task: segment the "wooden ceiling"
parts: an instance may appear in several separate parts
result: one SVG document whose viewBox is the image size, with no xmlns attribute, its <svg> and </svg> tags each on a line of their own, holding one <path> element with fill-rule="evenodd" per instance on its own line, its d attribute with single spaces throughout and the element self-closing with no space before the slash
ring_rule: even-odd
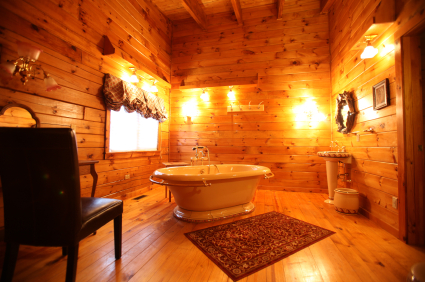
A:
<svg viewBox="0 0 425 282">
<path fill-rule="evenodd" d="M 235 13 L 237 19 L 240 25 L 242 25 L 241 13 L 241 9 L 243 9 L 273 4 L 279 5 L 279 3 L 288 2 L 296 2 L 296 0 L 151 0 L 169 19 L 173 21 L 190 18 L 195 19 L 201 27 L 205 29 L 207 24 L 206 20 L 206 16 L 219 13 L 228 12 Z"/>
</svg>

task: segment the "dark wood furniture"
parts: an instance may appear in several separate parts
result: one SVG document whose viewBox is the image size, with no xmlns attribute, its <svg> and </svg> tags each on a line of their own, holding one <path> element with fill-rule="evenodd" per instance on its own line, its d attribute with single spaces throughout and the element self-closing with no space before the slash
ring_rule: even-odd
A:
<svg viewBox="0 0 425 282">
<path fill-rule="evenodd" d="M 100 162 L 96 160 L 89 160 L 87 161 L 79 161 L 80 170 L 80 174 L 88 174 L 88 172 L 92 175 L 93 179 L 93 181 L 91 197 L 93 197 L 95 196 L 95 192 L 98 179 L 98 175 L 95 169 L 95 164 Z M 85 166 L 89 166 L 89 171 L 85 170 L 88 168 Z"/>
<path fill-rule="evenodd" d="M 0 131 L 0 175 L 3 187 L 4 205 L 6 251 L 1 281 L 12 281 L 19 245 L 46 246 L 62 246 L 64 254 L 68 254 L 66 278 L 66 282 L 74 282 L 76 277 L 79 241 L 91 234 L 110 221 L 114 219 L 115 258 L 119 259 L 121 255 L 122 220 L 123 204 L 121 200 L 89 197 L 80 197 L 80 187 L 79 166 L 75 134 L 71 128 L 22 128 L 2 127 Z M 94 162 L 89 164 L 94 166 Z"/>
<path fill-rule="evenodd" d="M 162 163 L 166 168 L 173 167 L 183 166 L 187 166 L 190 164 L 183 162 L 164 162 Z M 169 202 L 171 202 L 171 197 L 172 197 L 170 189 L 168 192 Z M 165 198 L 167 198 L 167 186 L 163 186 L 165 187 Z"/>
</svg>

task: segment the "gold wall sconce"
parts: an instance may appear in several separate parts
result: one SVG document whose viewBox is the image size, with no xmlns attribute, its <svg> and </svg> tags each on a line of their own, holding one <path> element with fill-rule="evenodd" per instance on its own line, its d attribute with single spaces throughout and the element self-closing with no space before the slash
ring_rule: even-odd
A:
<svg viewBox="0 0 425 282">
<path fill-rule="evenodd" d="M 360 57 L 362 59 L 367 59 L 372 58 L 377 55 L 378 51 L 378 49 L 373 47 L 371 43 L 371 41 L 378 35 L 368 35 L 370 36 L 365 36 L 365 41 L 363 42 L 367 43 L 367 45 Z"/>
<path fill-rule="evenodd" d="M 159 91 L 155 84 L 157 81 L 155 80 L 153 80 L 152 85 L 150 88 L 150 92 L 153 93 L 159 92 Z"/>
<path fill-rule="evenodd" d="M 133 83 L 139 83 L 139 80 L 136 73 L 136 69 L 133 67 L 128 68 L 132 71 L 132 74 L 130 78 L 130 82 Z"/>
<path fill-rule="evenodd" d="M 25 42 L 17 41 L 17 50 L 19 58 L 15 60 L 5 62 L 0 64 L 1 76 L 5 78 L 10 79 L 15 75 L 19 74 L 21 76 L 20 81 L 25 85 L 30 77 L 34 76 L 35 78 L 36 70 L 42 70 L 44 75 L 44 82 L 46 87 L 46 91 L 56 90 L 61 88 L 53 78 L 44 70 L 40 64 L 35 64 L 43 50 L 33 46 Z"/>
<path fill-rule="evenodd" d="M 229 86 L 229 91 L 227 95 L 229 99 L 229 100 L 234 101 L 236 100 L 236 98 L 232 88 L 233 88 L 233 86 Z"/>
<path fill-rule="evenodd" d="M 208 102 L 209 100 L 209 95 L 207 91 L 206 93 L 206 89 L 203 89 L 203 92 L 200 97 L 204 102 Z"/>
</svg>

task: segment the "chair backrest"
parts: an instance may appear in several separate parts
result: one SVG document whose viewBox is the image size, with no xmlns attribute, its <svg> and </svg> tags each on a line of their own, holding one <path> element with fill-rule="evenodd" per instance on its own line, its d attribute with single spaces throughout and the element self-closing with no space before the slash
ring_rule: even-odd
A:
<svg viewBox="0 0 425 282">
<path fill-rule="evenodd" d="M 59 246 L 66 245 L 74 241 L 82 226 L 78 156 L 75 135 L 72 129 L 66 128 L 0 128 L 0 174 L 2 185 L 4 201 L 5 229 L 5 241 L 38 246 Z"/>
</svg>

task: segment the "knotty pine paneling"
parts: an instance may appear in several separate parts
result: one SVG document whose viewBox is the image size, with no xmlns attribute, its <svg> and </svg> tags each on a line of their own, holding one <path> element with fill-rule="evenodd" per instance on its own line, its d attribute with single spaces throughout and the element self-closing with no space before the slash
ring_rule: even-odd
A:
<svg viewBox="0 0 425 282">
<path fill-rule="evenodd" d="M 152 187 L 148 177 L 153 171 L 161 166 L 161 162 L 168 160 L 169 122 L 162 124 L 162 153 L 154 156 L 144 155 L 129 158 L 123 155 L 121 158 L 104 160 L 104 153 L 106 110 L 103 102 L 102 89 L 104 74 L 109 73 L 124 79 L 131 74 L 128 68 L 132 64 L 139 68 L 159 76 L 170 82 L 171 52 L 171 23 L 150 1 L 134 0 L 105 0 L 71 1 L 47 0 L 34 1 L 22 0 L 12 1 L 0 1 L 0 27 L 1 61 L 17 58 L 16 41 L 24 41 L 44 50 L 38 61 L 54 78 L 63 89 L 52 92 L 45 92 L 41 73 L 23 86 L 17 77 L 5 84 L 0 84 L 0 107 L 12 102 L 20 103 L 28 106 L 38 115 L 42 127 L 74 127 L 77 135 L 79 160 L 99 160 L 96 169 L 99 175 L 96 196 L 119 198 L 131 197 Z M 80 175 L 82 196 L 88 196 L 91 192 L 92 179 L 91 175 Z M 116 54 L 103 57 L 103 35 L 107 35 L 116 49 Z M 170 110 L 169 97 L 169 89 L 158 86 L 159 90 L 158 95 L 164 99 L 168 111 Z M 124 180 L 125 174 L 130 174 L 130 180 Z M 142 87 L 142 82 L 137 86 Z"/>
<path fill-rule="evenodd" d="M 352 91 L 358 113 L 352 132 L 360 131 L 360 136 L 359 140 L 354 134 L 343 135 L 336 131 L 336 126 L 332 121 L 332 140 L 337 141 L 353 154 L 353 162 L 351 166 L 352 188 L 357 189 L 360 193 L 361 212 L 378 223 L 388 231 L 397 236 L 399 227 L 398 210 L 392 208 L 390 198 L 398 196 L 397 155 L 396 87 L 395 78 L 395 58 L 392 49 L 384 48 L 394 44 L 394 33 L 409 21 L 412 15 L 423 11 L 423 3 L 412 1 L 398 1 L 397 20 L 373 42 L 373 46 L 379 50 L 378 55 L 371 59 L 361 60 L 360 56 L 363 50 L 351 51 L 354 42 L 352 38 L 362 25 L 379 1 L 361 0 L 363 1 L 349 0 L 345 1 L 335 1 L 328 14 L 329 18 L 329 37 L 331 54 L 332 100 L 332 116 L 335 116 L 335 102 L 336 96 L 344 91 Z M 387 78 L 389 80 L 390 96 L 390 106 L 380 110 L 373 110 L 372 86 Z M 365 133 L 364 129 L 374 128 L 374 133 Z"/>
<path fill-rule="evenodd" d="M 330 95 L 331 87 L 328 18 L 319 12 L 320 1 L 308 0 L 285 4 L 283 20 L 277 21 L 275 4 L 243 9 L 244 26 L 240 27 L 230 13 L 217 14 L 209 18 L 209 27 L 203 32 L 192 19 L 174 21 L 173 35 L 171 81 L 170 160 L 190 162 L 190 158 L 194 156 L 192 149 L 194 145 L 208 146 L 212 163 L 226 163 L 257 164 L 270 167 L 275 175 L 273 179 L 260 181 L 260 189 L 294 191 L 327 192 L 325 162 L 317 156 L 317 151 L 328 150 L 331 138 L 330 109 Z M 227 113 L 227 107 L 231 103 L 227 97 L 228 85 L 233 85 L 237 101 L 232 106 L 237 108 L 238 104 L 254 106 L 263 103 L 265 111 L 259 112 Z M 304 114 L 305 106 L 312 102 L 316 103 L 315 109 L 325 116 L 325 120 L 318 122 Z M 192 124 L 188 124 L 186 118 L 186 104 L 194 103 L 196 112 L 192 117 Z M 206 103 L 200 99 L 201 88 L 206 85 L 210 98 Z"/>
</svg>

